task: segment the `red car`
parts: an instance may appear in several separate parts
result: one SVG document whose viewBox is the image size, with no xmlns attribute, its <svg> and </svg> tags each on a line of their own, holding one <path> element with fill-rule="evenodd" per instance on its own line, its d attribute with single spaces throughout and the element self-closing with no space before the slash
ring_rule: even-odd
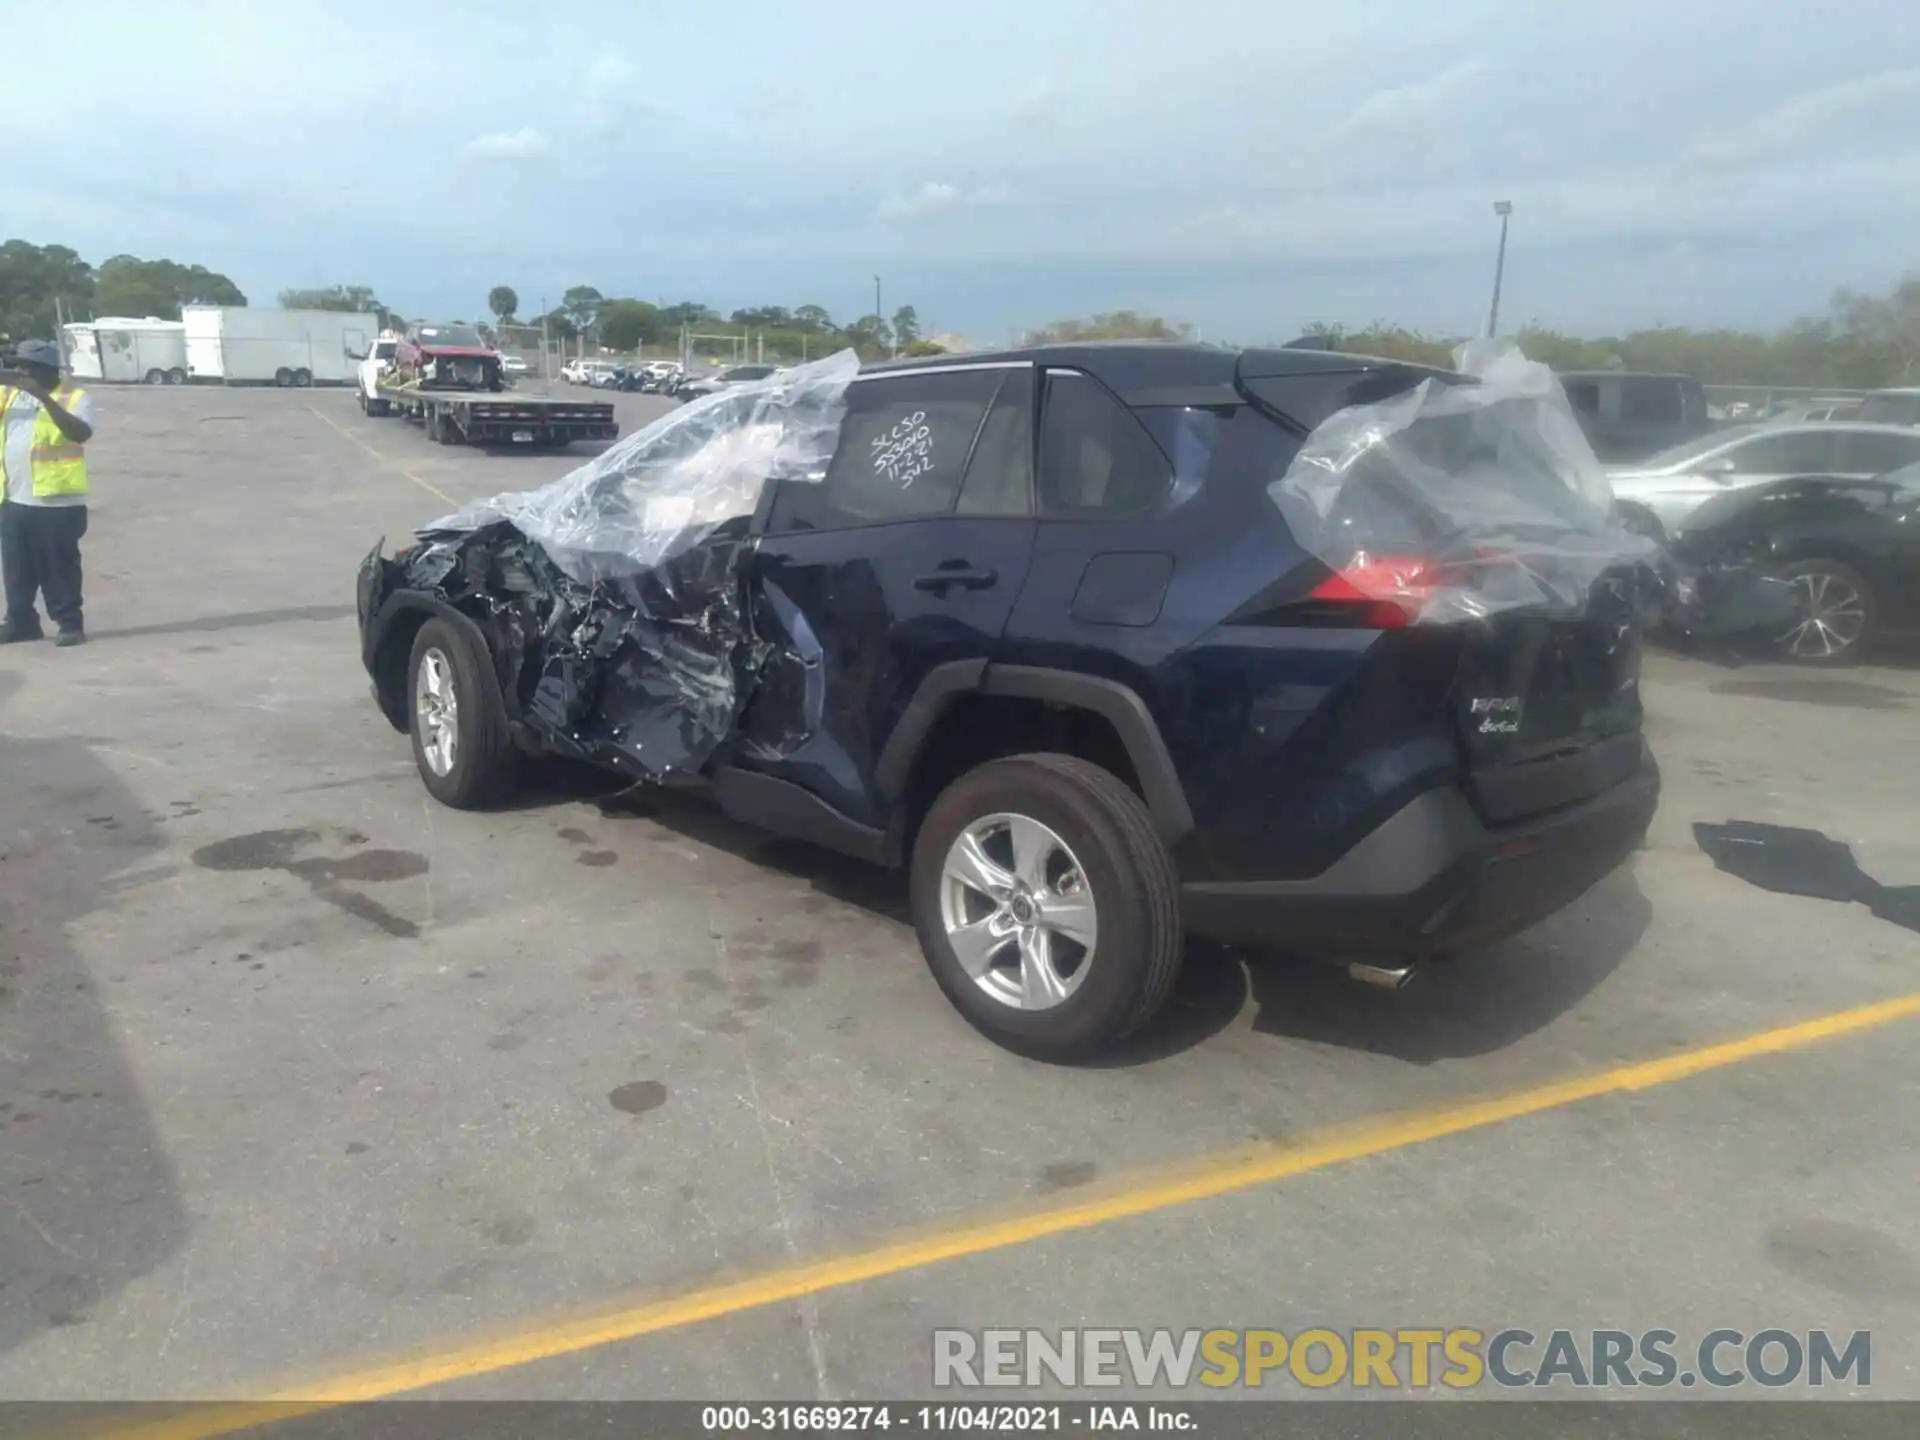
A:
<svg viewBox="0 0 1920 1440">
<path fill-rule="evenodd" d="M 501 391 L 503 387 L 500 355 L 486 344 L 476 329 L 468 324 L 411 324 L 396 347 L 394 364 L 397 377 L 404 381 L 416 381 L 424 388 Z"/>
</svg>

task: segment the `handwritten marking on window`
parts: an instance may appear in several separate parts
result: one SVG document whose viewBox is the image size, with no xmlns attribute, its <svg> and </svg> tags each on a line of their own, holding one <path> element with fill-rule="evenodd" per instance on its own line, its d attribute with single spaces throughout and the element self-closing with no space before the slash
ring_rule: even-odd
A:
<svg viewBox="0 0 1920 1440">
<path fill-rule="evenodd" d="M 908 489 L 915 480 L 933 468 L 931 434 L 924 411 L 917 410 L 899 421 L 888 431 L 869 442 L 874 471 Z"/>
</svg>

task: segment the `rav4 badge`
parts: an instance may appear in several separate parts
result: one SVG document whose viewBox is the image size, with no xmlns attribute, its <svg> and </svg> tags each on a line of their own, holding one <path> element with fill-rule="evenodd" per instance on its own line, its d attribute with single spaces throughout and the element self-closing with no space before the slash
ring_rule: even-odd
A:
<svg viewBox="0 0 1920 1440">
<path fill-rule="evenodd" d="M 1478 732 L 1482 734 L 1518 733 L 1520 726 L 1523 702 L 1521 697 L 1478 697 L 1471 701 L 1470 712 L 1479 718 Z"/>
</svg>

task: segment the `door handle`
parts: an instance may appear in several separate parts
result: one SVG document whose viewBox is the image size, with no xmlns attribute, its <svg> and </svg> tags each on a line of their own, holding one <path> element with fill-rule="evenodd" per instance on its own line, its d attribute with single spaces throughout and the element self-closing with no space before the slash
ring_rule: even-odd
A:
<svg viewBox="0 0 1920 1440">
<path fill-rule="evenodd" d="M 943 592 L 952 587 L 973 590 L 987 589 L 997 583 L 997 571 L 976 569 L 962 564 L 949 567 L 943 567 L 930 574 L 920 576 L 913 582 L 916 589 Z"/>
</svg>

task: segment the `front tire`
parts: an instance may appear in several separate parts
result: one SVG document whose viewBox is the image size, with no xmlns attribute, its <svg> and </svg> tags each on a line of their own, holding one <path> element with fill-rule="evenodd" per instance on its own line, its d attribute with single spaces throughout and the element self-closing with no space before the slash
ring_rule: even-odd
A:
<svg viewBox="0 0 1920 1440">
<path fill-rule="evenodd" d="M 1796 663 L 1819 666 L 1838 666 L 1859 662 L 1871 648 L 1877 629 L 1877 604 L 1868 580 L 1842 561 L 1811 559 L 1791 564 L 1783 574 L 1802 602 L 1802 618 L 1792 627 L 1775 638 L 1781 657 Z"/>
<path fill-rule="evenodd" d="M 431 619 L 415 635 L 406 675 L 409 722 L 417 768 L 430 795 L 455 809 L 482 809 L 496 802 L 510 791 L 518 770 L 518 756 L 507 730 L 496 688 L 484 666 L 488 662 L 470 637 L 445 620 Z"/>
<path fill-rule="evenodd" d="M 963 775 L 939 795 L 919 829 L 912 860 L 911 895 L 916 932 L 935 980 L 971 1024 L 1004 1047 L 1035 1058 L 1063 1063 L 1090 1058 L 1144 1026 L 1163 1006 L 1179 973 L 1183 945 L 1175 869 L 1142 801 L 1112 773 L 1073 756 L 1045 753 L 994 760 Z"/>
</svg>

